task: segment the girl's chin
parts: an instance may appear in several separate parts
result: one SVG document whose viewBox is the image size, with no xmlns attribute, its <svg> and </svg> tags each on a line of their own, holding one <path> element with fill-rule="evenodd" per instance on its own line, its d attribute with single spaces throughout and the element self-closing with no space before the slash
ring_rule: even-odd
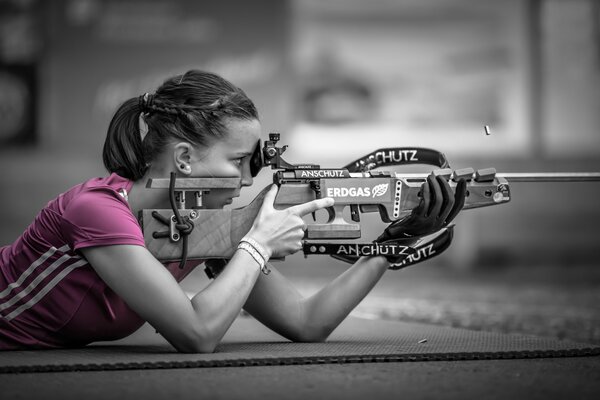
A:
<svg viewBox="0 0 600 400">
<path fill-rule="evenodd" d="M 221 202 L 220 206 L 223 207 L 227 205 L 228 205 L 232 204 L 233 200 L 234 199 L 228 198 L 230 199 L 225 199 Z"/>
</svg>

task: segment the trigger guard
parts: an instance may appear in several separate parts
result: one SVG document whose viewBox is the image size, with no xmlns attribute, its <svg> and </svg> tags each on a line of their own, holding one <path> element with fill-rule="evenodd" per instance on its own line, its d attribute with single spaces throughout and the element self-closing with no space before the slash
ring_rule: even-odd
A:
<svg viewBox="0 0 600 400">
<path fill-rule="evenodd" d="M 336 211 L 334 207 L 333 206 L 331 207 L 327 207 L 326 210 L 328 214 L 328 219 L 327 223 L 329 224 L 334 222 L 336 218 Z"/>
</svg>

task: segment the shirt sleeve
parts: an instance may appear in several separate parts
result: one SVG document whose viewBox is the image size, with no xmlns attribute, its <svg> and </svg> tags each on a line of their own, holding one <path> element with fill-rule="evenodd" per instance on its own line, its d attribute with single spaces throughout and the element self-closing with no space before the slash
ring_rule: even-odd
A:
<svg viewBox="0 0 600 400">
<path fill-rule="evenodd" d="M 143 234 L 139 225 L 124 199 L 112 190 L 106 189 L 91 190 L 80 194 L 71 200 L 63 212 L 63 232 L 74 250 L 87 247 L 126 244 L 145 246 Z"/>
</svg>

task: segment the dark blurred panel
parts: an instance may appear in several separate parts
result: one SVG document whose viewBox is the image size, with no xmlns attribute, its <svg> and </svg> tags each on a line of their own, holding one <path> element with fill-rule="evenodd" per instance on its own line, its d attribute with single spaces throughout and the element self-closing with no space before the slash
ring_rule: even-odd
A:
<svg viewBox="0 0 600 400">
<path fill-rule="evenodd" d="M 37 69 L 36 65 L 28 65 L 4 64 L 0 66 L 0 122 L 0 146 L 8 146 L 34 143 L 37 137 L 36 127 L 37 125 Z"/>
<path fill-rule="evenodd" d="M 35 143 L 38 137 L 37 128 L 38 114 L 37 110 L 38 100 L 38 72 L 39 64 L 42 54 L 42 36 L 43 30 L 38 1 L 32 0 L 1 0 L 0 5 L 0 122 L 0 146 L 9 146 Z"/>
</svg>

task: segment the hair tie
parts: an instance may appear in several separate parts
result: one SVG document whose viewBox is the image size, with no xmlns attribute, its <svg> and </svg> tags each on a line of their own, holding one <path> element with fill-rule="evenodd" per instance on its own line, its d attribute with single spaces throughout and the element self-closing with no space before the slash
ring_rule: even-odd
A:
<svg viewBox="0 0 600 400">
<path fill-rule="evenodd" d="M 154 101 L 154 95 L 148 93 L 144 93 L 144 94 L 138 97 L 138 105 L 140 109 L 144 112 L 152 111 L 151 109 L 153 105 Z"/>
</svg>

